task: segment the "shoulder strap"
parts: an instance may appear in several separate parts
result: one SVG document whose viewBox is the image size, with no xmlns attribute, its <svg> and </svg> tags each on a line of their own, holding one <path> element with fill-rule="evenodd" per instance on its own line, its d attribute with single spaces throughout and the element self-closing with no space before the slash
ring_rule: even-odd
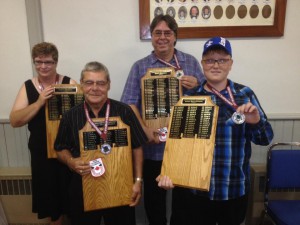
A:
<svg viewBox="0 0 300 225">
<path fill-rule="evenodd" d="M 66 76 L 64 76 L 62 82 L 62 84 L 69 84 L 71 79 L 70 77 Z"/>
</svg>

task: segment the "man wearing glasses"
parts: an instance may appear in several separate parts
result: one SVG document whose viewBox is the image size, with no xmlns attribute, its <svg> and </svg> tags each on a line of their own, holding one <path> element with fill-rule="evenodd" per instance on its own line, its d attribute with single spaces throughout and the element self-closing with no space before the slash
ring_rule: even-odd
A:
<svg viewBox="0 0 300 225">
<path fill-rule="evenodd" d="M 71 182 L 69 191 L 70 201 L 70 219 L 72 225 L 99 225 L 103 217 L 106 225 L 135 225 L 135 212 L 133 206 L 137 205 L 141 197 L 142 185 L 142 166 L 143 158 L 142 145 L 148 140 L 144 132 L 131 108 L 127 105 L 118 101 L 108 98 L 108 93 L 111 86 L 111 82 L 108 69 L 102 64 L 98 62 L 88 62 L 85 66 L 81 73 L 81 79 L 80 79 L 85 102 L 74 107 L 64 115 L 61 121 L 54 148 L 55 146 L 59 160 L 68 166 L 72 172 Z M 86 123 L 90 123 L 93 128 L 97 131 L 97 135 L 106 143 L 108 133 L 109 117 L 120 117 L 121 120 L 130 127 L 132 153 L 133 163 L 132 167 L 135 180 L 132 186 L 131 204 L 129 205 L 85 212 L 84 210 L 83 201 L 82 176 L 93 176 L 93 171 L 89 163 L 83 160 L 80 156 L 80 149 L 79 130 L 83 129 Z M 92 121 L 92 118 L 105 118 L 104 127 L 98 128 L 96 124 Z M 109 151 L 115 151 L 108 143 L 101 146 L 100 152 L 109 154 Z M 117 195 L 123 193 L 115 193 Z M 105 196 L 105 193 L 100 194 Z"/>
<path fill-rule="evenodd" d="M 183 89 L 183 94 L 188 90 L 193 88 L 200 84 L 203 77 L 200 65 L 195 57 L 175 49 L 177 38 L 177 34 L 178 26 L 174 18 L 168 15 L 161 15 L 154 18 L 150 26 L 152 45 L 154 49 L 151 54 L 135 62 L 131 69 L 123 91 L 121 101 L 130 105 L 141 123 L 149 141 L 147 145 L 143 146 L 144 154 L 144 165 L 143 169 L 144 189 L 144 200 L 146 212 L 150 225 L 167 225 L 166 210 L 166 191 L 157 187 L 157 183 L 155 180 L 160 173 L 162 162 L 165 144 L 159 142 L 157 132 L 158 127 L 147 127 L 143 121 L 140 113 L 141 111 L 141 103 L 142 99 L 141 92 L 141 79 L 146 73 L 148 68 L 173 67 L 175 70 L 180 71 L 184 74 L 181 78 L 181 81 Z"/>
</svg>

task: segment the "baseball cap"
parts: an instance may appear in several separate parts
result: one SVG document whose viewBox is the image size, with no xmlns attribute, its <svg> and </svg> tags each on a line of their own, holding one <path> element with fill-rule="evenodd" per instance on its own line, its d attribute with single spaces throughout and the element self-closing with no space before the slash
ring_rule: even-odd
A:
<svg viewBox="0 0 300 225">
<path fill-rule="evenodd" d="M 204 44 L 203 54 L 202 55 L 206 53 L 207 51 L 213 47 L 219 46 L 220 47 L 224 48 L 224 49 L 228 54 L 232 56 L 232 51 L 230 42 L 226 39 L 222 37 L 214 37 L 210 39 Z"/>
</svg>

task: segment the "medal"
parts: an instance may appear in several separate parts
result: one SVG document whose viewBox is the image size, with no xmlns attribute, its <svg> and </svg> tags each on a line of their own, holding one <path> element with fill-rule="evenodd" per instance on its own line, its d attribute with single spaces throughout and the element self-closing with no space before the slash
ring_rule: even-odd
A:
<svg viewBox="0 0 300 225">
<path fill-rule="evenodd" d="M 233 122 L 237 124 L 241 124 L 245 122 L 245 115 L 241 113 L 235 112 L 234 112 L 231 118 L 232 118 Z"/>
<path fill-rule="evenodd" d="M 177 79 L 180 79 L 184 74 L 183 70 L 177 70 L 175 73 Z"/>
<path fill-rule="evenodd" d="M 91 119 L 89 115 L 88 110 L 86 104 L 86 102 L 84 102 L 84 108 L 87 120 L 96 131 L 102 139 L 104 141 L 104 145 L 103 143 L 100 150 L 103 154 L 107 154 L 111 153 L 112 146 L 107 143 L 106 144 L 107 139 L 107 135 L 109 119 L 110 109 L 110 101 L 111 100 L 107 99 L 107 105 L 105 117 L 104 131 L 102 132 Z"/>
<path fill-rule="evenodd" d="M 174 58 L 176 63 L 176 66 L 172 65 L 172 64 L 161 59 L 157 57 L 158 60 L 164 64 L 169 66 L 175 68 L 176 72 L 175 71 L 175 75 L 177 79 L 181 79 L 182 76 L 184 76 L 184 73 L 179 64 L 179 62 L 177 58 L 176 54 L 174 54 Z"/>
<path fill-rule="evenodd" d="M 210 85 L 211 84 L 206 83 L 207 87 L 220 98 L 226 103 L 234 108 L 235 111 L 238 107 L 238 106 L 235 101 L 231 90 L 228 83 L 227 84 L 226 88 L 229 94 L 230 98 L 230 100 L 229 100 L 224 96 L 217 90 Z M 231 118 L 234 123 L 240 125 L 238 124 L 243 124 L 245 121 L 245 115 L 243 113 L 235 112 L 234 112 Z"/>
<path fill-rule="evenodd" d="M 101 152 L 104 154 L 109 154 L 111 151 L 111 146 L 109 144 L 105 143 L 101 146 Z"/>
</svg>

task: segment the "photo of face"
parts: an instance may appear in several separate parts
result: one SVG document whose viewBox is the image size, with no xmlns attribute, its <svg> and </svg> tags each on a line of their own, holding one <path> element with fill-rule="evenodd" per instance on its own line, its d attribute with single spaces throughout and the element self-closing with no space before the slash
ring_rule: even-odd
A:
<svg viewBox="0 0 300 225">
<path fill-rule="evenodd" d="M 175 18 L 176 12 L 175 13 L 175 8 L 173 7 L 169 7 L 166 12 L 167 14 L 174 18 Z"/>
<path fill-rule="evenodd" d="M 154 12 L 154 13 L 155 18 L 156 16 L 164 14 L 163 13 L 163 9 L 161 7 L 157 7 Z"/>
<path fill-rule="evenodd" d="M 211 8 L 208 6 L 204 6 L 202 9 L 202 15 L 203 19 L 207 19 L 210 18 L 211 14 Z"/>
<path fill-rule="evenodd" d="M 191 7 L 190 11 L 190 15 L 191 19 L 197 19 L 199 15 L 199 10 L 197 6 L 192 6 L 194 7 Z"/>
<path fill-rule="evenodd" d="M 181 20 L 185 20 L 185 19 L 187 15 L 187 10 L 185 6 L 183 6 L 179 8 L 178 13 L 178 18 Z"/>
</svg>

